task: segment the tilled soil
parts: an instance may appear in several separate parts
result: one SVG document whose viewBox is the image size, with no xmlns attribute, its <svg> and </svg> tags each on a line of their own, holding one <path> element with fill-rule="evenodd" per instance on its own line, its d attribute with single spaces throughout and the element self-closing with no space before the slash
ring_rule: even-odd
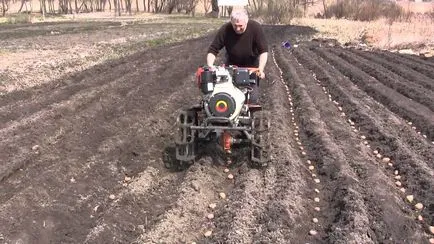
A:
<svg viewBox="0 0 434 244">
<path fill-rule="evenodd" d="M 324 41 L 304 42 L 291 49 L 282 49 L 281 41 L 301 39 L 311 33 L 310 29 L 291 26 L 266 26 L 265 30 L 270 41 L 270 53 L 266 80 L 261 82 L 261 103 L 271 114 L 272 162 L 266 169 L 257 169 L 249 166 L 247 156 L 240 156 L 227 174 L 211 145 L 194 165 L 180 170 L 166 167 L 174 164 L 175 121 L 180 110 L 196 103 L 200 98 L 200 93 L 194 83 L 194 72 L 204 61 L 204 51 L 212 40 L 211 36 L 153 48 L 97 66 L 49 84 L 6 94 L 0 98 L 0 205 L 0 240 L 4 243 L 302 243 L 428 243 L 434 236 L 428 228 L 434 225 L 434 93 L 433 60 L 375 51 L 345 49 Z M 235 179 L 226 178 L 230 172 Z M 224 200 L 218 193 L 226 193 Z M 413 195 L 411 203 L 406 196 Z M 418 210 L 416 203 L 424 204 Z"/>
</svg>

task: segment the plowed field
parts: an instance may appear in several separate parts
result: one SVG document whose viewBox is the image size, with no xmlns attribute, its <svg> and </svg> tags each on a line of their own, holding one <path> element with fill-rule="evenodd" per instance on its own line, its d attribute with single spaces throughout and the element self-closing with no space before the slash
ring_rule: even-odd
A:
<svg viewBox="0 0 434 244">
<path fill-rule="evenodd" d="M 205 62 L 205 52 L 212 39 L 212 35 L 173 44 L 150 48 L 118 60 L 105 63 L 45 85 L 6 94 L 0 97 L 0 241 L 4 243 L 342 243 L 429 243 L 434 236 L 430 229 L 434 224 L 434 60 L 380 51 L 366 51 L 336 46 L 327 41 L 302 42 L 290 49 L 281 48 L 281 42 L 307 36 L 308 28 L 289 26 L 265 26 L 270 45 L 269 61 L 266 68 L 267 78 L 261 84 L 261 102 L 271 114 L 272 161 L 266 169 L 249 168 L 247 157 L 240 156 L 227 174 L 212 145 L 196 163 L 180 171 L 170 167 L 174 162 L 175 121 L 180 110 L 196 103 L 200 98 L 200 93 L 194 83 L 194 71 Z M 226 193 L 226 198 L 220 198 L 219 193 Z M 235 179 L 226 178 L 230 172 Z"/>
</svg>

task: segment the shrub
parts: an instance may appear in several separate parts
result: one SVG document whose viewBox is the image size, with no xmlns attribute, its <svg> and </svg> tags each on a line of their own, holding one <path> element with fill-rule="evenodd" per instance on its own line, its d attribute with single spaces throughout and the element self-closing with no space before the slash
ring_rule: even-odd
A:
<svg viewBox="0 0 434 244">
<path fill-rule="evenodd" d="M 434 22 L 434 8 L 429 12 L 427 14 L 431 20 L 432 21 Z"/>
<path fill-rule="evenodd" d="M 31 15 L 23 13 L 19 13 L 14 15 L 8 16 L 7 21 L 7 23 L 12 24 L 29 23 L 31 22 Z"/>
<path fill-rule="evenodd" d="M 334 17 L 339 18 L 344 18 L 353 20 L 368 21 L 379 19 L 381 17 L 385 17 L 392 22 L 396 20 L 402 16 L 404 12 L 402 8 L 398 5 L 396 3 L 382 0 L 343 0 L 345 1 L 340 1 L 332 5 L 328 8 L 326 18 Z"/>
<path fill-rule="evenodd" d="M 269 0 L 264 8 L 257 10 L 253 15 L 258 17 L 259 16 L 263 18 L 264 22 L 272 24 L 290 23 L 291 20 L 295 17 L 300 17 L 302 12 L 298 9 L 297 5 L 290 1 Z"/>
</svg>

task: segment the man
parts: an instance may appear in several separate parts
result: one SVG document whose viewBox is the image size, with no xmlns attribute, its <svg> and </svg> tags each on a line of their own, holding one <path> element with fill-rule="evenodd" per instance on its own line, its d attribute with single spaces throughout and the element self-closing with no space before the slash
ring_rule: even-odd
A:
<svg viewBox="0 0 434 244">
<path fill-rule="evenodd" d="M 207 66 L 213 66 L 217 55 L 222 48 L 225 47 L 227 54 L 226 65 L 235 65 L 239 67 L 257 67 L 259 70 L 259 76 L 261 79 L 265 78 L 264 70 L 268 56 L 268 45 L 263 31 L 261 26 L 258 22 L 248 19 L 247 12 L 243 9 L 231 11 L 231 21 L 220 28 L 214 40 L 209 47 L 207 57 Z"/>
</svg>

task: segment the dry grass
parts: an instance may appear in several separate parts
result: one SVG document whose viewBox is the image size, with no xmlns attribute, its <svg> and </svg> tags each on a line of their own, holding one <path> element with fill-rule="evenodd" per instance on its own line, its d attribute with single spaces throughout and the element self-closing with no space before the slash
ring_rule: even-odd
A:
<svg viewBox="0 0 434 244">
<path fill-rule="evenodd" d="M 181 41 L 202 36 L 218 28 L 225 21 L 221 19 L 192 18 L 181 15 L 152 15 L 146 14 L 134 16 L 114 17 L 105 13 L 98 15 L 94 13 L 77 16 L 50 17 L 45 19 L 50 22 L 50 26 L 55 26 L 57 34 L 41 31 L 39 35 L 18 38 L 0 39 L 0 96 L 12 91 L 21 90 L 48 83 L 69 74 L 80 72 L 93 66 L 111 60 L 115 60 L 129 55 L 136 52 L 142 52 L 147 48 Z M 9 36 L 14 35 L 20 36 L 24 32 L 31 30 L 35 33 L 45 27 L 41 22 L 41 25 L 28 24 L 24 30 L 17 28 L 8 29 Z M 93 26 L 92 30 L 80 32 L 67 32 L 73 26 L 78 29 L 88 29 Z M 75 21 L 67 25 L 60 25 L 61 21 L 75 19 Z M 120 21 L 121 25 L 111 24 L 108 29 L 103 22 L 111 23 Z M 41 21 L 35 17 L 35 22 Z M 57 27 L 54 22 L 60 22 Z"/>
<path fill-rule="evenodd" d="M 419 13 L 424 13 L 431 12 L 434 8 L 434 2 L 416 2 L 404 1 L 400 1 L 396 3 L 406 11 L 408 12 Z"/>
<path fill-rule="evenodd" d="M 293 20 L 291 24 L 309 26 L 320 32 L 314 38 L 332 38 L 336 39 L 342 44 L 350 42 L 364 43 L 375 48 L 387 49 L 412 48 L 434 48 L 434 25 L 430 19 L 407 22 L 395 22 L 391 24 L 385 19 L 369 22 L 353 21 L 342 19 L 323 19 L 299 18 Z"/>
</svg>

